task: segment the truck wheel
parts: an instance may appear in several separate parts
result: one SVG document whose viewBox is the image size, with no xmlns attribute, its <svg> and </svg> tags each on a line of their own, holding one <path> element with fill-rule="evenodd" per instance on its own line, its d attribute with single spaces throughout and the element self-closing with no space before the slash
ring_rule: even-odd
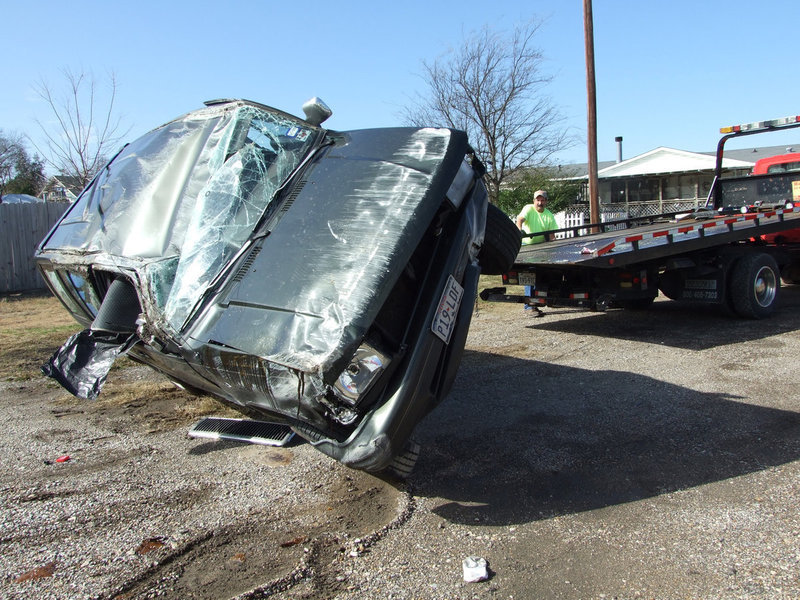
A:
<svg viewBox="0 0 800 600">
<path fill-rule="evenodd" d="M 486 225 L 483 245 L 479 253 L 478 258 L 481 268 L 481 273 L 489 275 L 500 275 L 510 270 L 519 252 L 521 241 L 520 233 L 513 221 L 499 208 L 490 203 L 487 207 Z"/>
<path fill-rule="evenodd" d="M 774 312 L 780 287 L 780 277 L 777 263 L 770 255 L 762 253 L 746 254 L 736 262 L 732 270 L 729 292 L 732 305 L 735 311 L 739 316 L 747 318 L 765 318 Z"/>
</svg>

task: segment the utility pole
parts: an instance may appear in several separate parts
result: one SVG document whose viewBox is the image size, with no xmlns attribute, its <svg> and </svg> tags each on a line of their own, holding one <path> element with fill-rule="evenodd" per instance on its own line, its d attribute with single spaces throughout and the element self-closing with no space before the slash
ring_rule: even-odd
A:
<svg viewBox="0 0 800 600">
<path fill-rule="evenodd" d="M 585 61 L 586 65 L 587 93 L 587 122 L 588 172 L 588 187 L 590 211 L 590 222 L 595 223 L 600 222 L 598 186 L 597 135 L 596 94 L 595 79 L 594 56 L 593 27 L 592 4 L 591 0 L 584 0 Z"/>
</svg>

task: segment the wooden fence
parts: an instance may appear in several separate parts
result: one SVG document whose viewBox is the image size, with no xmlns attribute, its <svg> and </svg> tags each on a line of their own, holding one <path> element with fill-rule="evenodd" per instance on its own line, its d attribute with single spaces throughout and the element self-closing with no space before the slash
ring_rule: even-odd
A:
<svg viewBox="0 0 800 600">
<path fill-rule="evenodd" d="M 38 245 L 70 205 L 66 203 L 42 202 L 40 203 L 18 203 L 10 204 L 0 203 L 0 293 L 20 292 L 47 288 L 35 267 L 33 256 Z"/>
</svg>

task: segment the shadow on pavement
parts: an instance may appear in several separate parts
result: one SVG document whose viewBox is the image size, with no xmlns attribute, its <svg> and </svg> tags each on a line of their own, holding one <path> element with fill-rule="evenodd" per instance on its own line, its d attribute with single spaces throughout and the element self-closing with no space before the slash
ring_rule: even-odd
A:
<svg viewBox="0 0 800 600">
<path fill-rule="evenodd" d="M 530 318 L 526 328 L 531 329 L 645 342 L 690 350 L 700 350 L 744 341 L 761 339 L 779 333 L 800 329 L 800 286 L 787 286 L 781 290 L 781 299 L 774 315 L 770 318 L 759 320 L 740 319 L 723 315 L 717 307 L 669 301 L 659 301 L 646 310 L 639 311 L 612 309 L 604 313 L 585 312 L 580 316 L 568 319 L 552 319 L 561 312 L 575 312 L 570 309 L 548 308 L 543 309 L 545 314 L 542 318 Z M 663 319 L 669 319 L 670 327 L 664 327 Z"/>
<path fill-rule="evenodd" d="M 446 401 L 418 427 L 417 436 L 424 449 L 412 480 L 417 495 L 448 499 L 433 511 L 449 521 L 466 524 L 509 525 L 625 503 L 750 473 L 800 458 L 800 414 L 741 403 L 738 397 L 697 391 L 641 375 L 616 371 L 592 371 L 499 355 L 467 351 L 455 387 Z"/>
</svg>

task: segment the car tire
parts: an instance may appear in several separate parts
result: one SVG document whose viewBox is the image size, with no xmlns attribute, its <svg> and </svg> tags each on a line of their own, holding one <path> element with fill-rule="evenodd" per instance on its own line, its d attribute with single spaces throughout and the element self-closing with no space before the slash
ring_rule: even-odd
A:
<svg viewBox="0 0 800 600">
<path fill-rule="evenodd" d="M 780 277 L 778 265 L 772 256 L 762 253 L 745 254 L 735 263 L 732 270 L 729 290 L 731 303 L 735 311 L 740 317 L 757 319 L 767 317 L 775 311 L 780 285 Z"/>
<path fill-rule="evenodd" d="M 509 271 L 512 267 L 521 247 L 521 234 L 513 222 L 500 208 L 490 203 L 487 207 L 486 225 L 483 245 L 478 256 L 482 274 L 499 275 Z"/>
<path fill-rule="evenodd" d="M 382 474 L 398 480 L 405 481 L 411 474 L 419 457 L 421 449 L 421 445 L 414 439 L 410 439 L 406 443 L 403 450 L 393 458 L 391 462 L 382 472 Z"/>
</svg>

